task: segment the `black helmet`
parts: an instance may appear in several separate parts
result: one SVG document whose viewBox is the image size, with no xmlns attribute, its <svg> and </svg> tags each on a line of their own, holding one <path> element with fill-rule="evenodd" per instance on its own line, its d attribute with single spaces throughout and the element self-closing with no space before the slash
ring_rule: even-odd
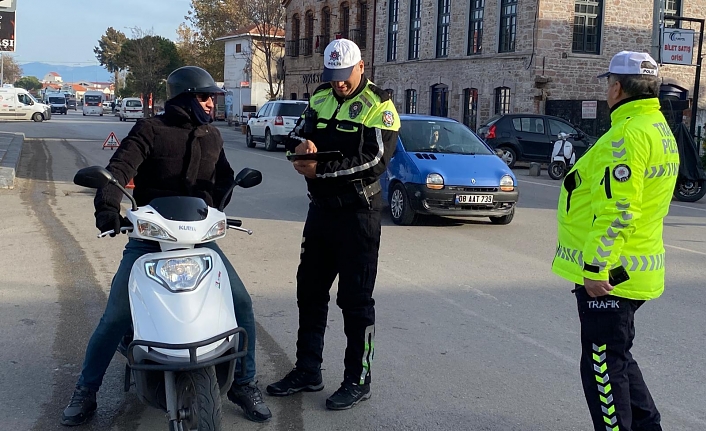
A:
<svg viewBox="0 0 706 431">
<path fill-rule="evenodd" d="M 173 71 L 167 79 L 167 98 L 170 100 L 183 93 L 225 93 L 222 89 L 218 87 L 210 74 L 205 70 L 199 67 L 193 66 L 184 66 Z"/>
</svg>

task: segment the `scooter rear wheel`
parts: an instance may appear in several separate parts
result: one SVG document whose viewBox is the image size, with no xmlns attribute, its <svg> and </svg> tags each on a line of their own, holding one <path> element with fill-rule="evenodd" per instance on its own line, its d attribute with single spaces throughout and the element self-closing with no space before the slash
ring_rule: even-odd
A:
<svg viewBox="0 0 706 431">
<path fill-rule="evenodd" d="M 566 166 L 564 162 L 554 161 L 548 165 L 547 172 L 550 177 L 555 180 L 560 180 L 565 176 L 566 172 Z"/>
<path fill-rule="evenodd" d="M 685 202 L 695 202 L 706 196 L 706 182 L 703 180 L 694 181 L 679 177 L 677 181 L 675 189 L 674 196 L 677 200 Z"/>
<path fill-rule="evenodd" d="M 221 397 L 215 370 L 213 366 L 202 369 L 181 373 L 177 376 L 176 391 L 177 391 L 178 423 L 170 422 L 170 431 L 221 431 L 222 410 L 221 403 Z"/>
</svg>

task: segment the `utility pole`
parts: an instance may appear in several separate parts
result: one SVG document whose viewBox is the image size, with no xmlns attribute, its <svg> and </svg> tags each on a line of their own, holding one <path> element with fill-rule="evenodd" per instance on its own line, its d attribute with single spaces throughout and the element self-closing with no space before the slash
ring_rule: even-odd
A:
<svg viewBox="0 0 706 431">
<path fill-rule="evenodd" d="M 4 56 L 2 52 L 0 52 L 0 88 L 4 83 Z"/>
<path fill-rule="evenodd" d="M 661 63 L 660 53 L 661 49 L 661 32 L 662 4 L 664 0 L 654 0 L 653 7 L 653 18 L 652 35 L 651 54 L 653 58 L 657 60 L 658 63 Z"/>
</svg>

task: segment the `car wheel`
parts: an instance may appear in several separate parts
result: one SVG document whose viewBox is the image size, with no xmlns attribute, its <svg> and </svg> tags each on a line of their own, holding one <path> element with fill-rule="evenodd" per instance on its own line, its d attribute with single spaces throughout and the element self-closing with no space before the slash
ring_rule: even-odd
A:
<svg viewBox="0 0 706 431">
<path fill-rule="evenodd" d="M 32 120 L 35 122 L 41 122 L 44 120 L 44 116 L 40 113 L 36 113 L 32 116 Z"/>
<path fill-rule="evenodd" d="M 277 148 L 277 144 L 272 137 L 269 129 L 267 129 L 265 133 L 265 142 L 264 146 L 267 151 L 275 151 Z"/>
<path fill-rule="evenodd" d="M 490 220 L 492 224 L 502 225 L 506 225 L 508 224 L 513 220 L 515 212 L 515 208 L 513 207 L 511 211 L 508 215 L 496 217 L 490 217 Z"/>
<path fill-rule="evenodd" d="M 255 148 L 256 145 L 251 133 L 251 131 L 248 126 L 248 128 L 246 130 L 246 146 L 249 148 Z"/>
<path fill-rule="evenodd" d="M 502 147 L 498 147 L 503 153 L 502 158 L 510 168 L 514 167 L 515 164 L 517 160 L 517 156 L 515 150 L 509 147 L 505 146 L 500 146 Z"/>
<path fill-rule="evenodd" d="M 412 208 L 404 186 L 402 183 L 396 183 L 392 188 L 390 192 L 389 203 L 391 216 L 394 223 L 400 225 L 410 225 L 414 224 L 418 216 Z"/>
</svg>

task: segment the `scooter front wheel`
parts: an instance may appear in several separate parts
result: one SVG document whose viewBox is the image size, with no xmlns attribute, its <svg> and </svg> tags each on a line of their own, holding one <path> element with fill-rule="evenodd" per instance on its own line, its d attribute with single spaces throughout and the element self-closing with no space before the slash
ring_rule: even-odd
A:
<svg viewBox="0 0 706 431">
<path fill-rule="evenodd" d="M 549 164 L 547 171 L 548 175 L 555 180 L 560 180 L 565 176 L 566 172 L 566 166 L 564 162 L 558 161 L 554 161 Z"/>
<path fill-rule="evenodd" d="M 220 391 L 214 366 L 182 373 L 177 376 L 176 393 L 178 410 L 177 415 L 179 421 L 170 423 L 170 431 L 221 431 L 221 424 L 222 416 Z"/>
</svg>

